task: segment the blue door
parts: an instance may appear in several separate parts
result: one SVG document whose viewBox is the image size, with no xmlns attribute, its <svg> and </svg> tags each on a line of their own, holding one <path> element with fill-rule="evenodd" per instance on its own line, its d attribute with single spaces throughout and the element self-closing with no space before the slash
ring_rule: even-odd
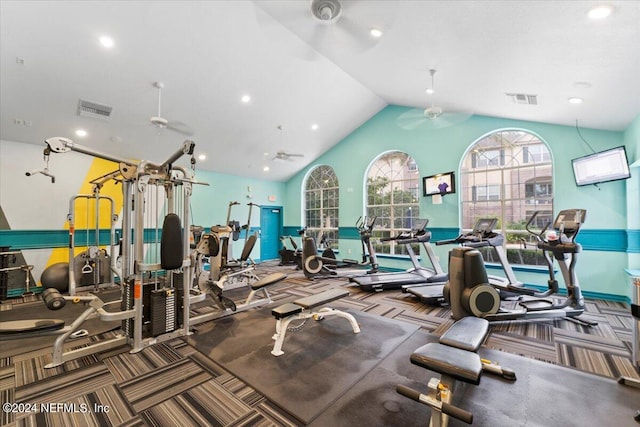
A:
<svg viewBox="0 0 640 427">
<path fill-rule="evenodd" d="M 282 228 L 282 206 L 261 206 L 261 219 L 260 226 L 261 230 L 260 241 L 260 257 L 261 261 L 276 259 L 280 256 L 278 252 L 280 246 L 279 239 Z"/>
</svg>

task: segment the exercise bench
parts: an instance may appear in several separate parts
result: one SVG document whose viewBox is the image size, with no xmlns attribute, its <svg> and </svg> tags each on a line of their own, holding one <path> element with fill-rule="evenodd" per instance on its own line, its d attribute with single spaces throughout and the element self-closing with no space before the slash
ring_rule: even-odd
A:
<svg viewBox="0 0 640 427">
<path fill-rule="evenodd" d="M 343 311 L 327 307 L 324 307 L 317 311 L 312 311 L 315 308 L 350 295 L 347 290 L 339 289 L 331 289 L 320 293 L 301 298 L 291 303 L 286 303 L 277 307 L 272 310 L 272 314 L 276 319 L 276 332 L 272 338 L 276 341 L 271 352 L 274 356 L 279 356 L 283 354 L 282 348 L 288 326 L 292 320 L 305 320 L 309 318 L 316 320 L 322 320 L 325 316 L 334 315 L 347 319 L 350 323 L 354 333 L 359 333 L 360 329 L 358 323 L 352 315 Z"/>
<path fill-rule="evenodd" d="M 513 371 L 502 368 L 496 363 L 480 358 L 477 352 L 487 336 L 489 329 L 489 322 L 485 319 L 474 317 L 465 317 L 454 323 L 440 338 L 438 343 L 429 343 L 419 348 L 410 355 L 410 363 L 441 374 L 440 379 L 432 378 L 428 384 L 429 392 L 425 395 L 418 391 L 403 385 L 398 385 L 396 389 L 398 393 L 431 407 L 432 411 L 430 427 L 447 427 L 449 415 L 469 424 L 473 423 L 473 413 L 451 404 L 456 381 L 479 385 L 481 377 L 483 371 L 499 375 L 510 381 L 514 381 L 516 377 Z"/>
</svg>

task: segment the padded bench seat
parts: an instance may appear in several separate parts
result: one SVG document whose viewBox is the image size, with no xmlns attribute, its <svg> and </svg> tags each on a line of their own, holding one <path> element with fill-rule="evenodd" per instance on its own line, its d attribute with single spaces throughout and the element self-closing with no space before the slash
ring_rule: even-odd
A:
<svg viewBox="0 0 640 427">
<path fill-rule="evenodd" d="M 306 309 L 308 309 L 340 299 L 349 295 L 349 291 L 342 289 L 333 289 L 327 290 L 317 294 L 304 297 L 294 301 L 294 304 L 298 305 Z"/>
<path fill-rule="evenodd" d="M 38 332 L 58 330 L 64 328 L 65 322 L 60 319 L 47 319 L 35 320 L 31 319 L 29 320 L 18 320 L 14 321 L 0 322 L 0 334 L 2 335 L 21 334 L 33 332 Z"/>
<path fill-rule="evenodd" d="M 411 354 L 410 359 L 411 363 L 458 380 L 473 384 L 478 385 L 480 381 L 482 370 L 482 364 L 479 355 L 476 353 L 445 345 L 438 343 L 429 343 L 421 347 Z"/>
<path fill-rule="evenodd" d="M 284 279 L 288 276 L 282 273 L 273 273 L 268 275 L 257 281 L 250 284 L 251 290 L 258 290 L 266 286 L 268 286 Z"/>
<path fill-rule="evenodd" d="M 272 314 L 275 318 L 279 320 L 302 312 L 303 307 L 293 303 L 286 303 L 277 307 L 272 310 Z"/>
<path fill-rule="evenodd" d="M 439 341 L 441 344 L 473 352 L 477 352 L 487 336 L 489 328 L 489 323 L 486 319 L 468 316 L 456 321 L 441 337 Z"/>
<path fill-rule="evenodd" d="M 279 356 L 283 354 L 282 348 L 289 323 L 295 319 L 303 320 L 311 318 L 319 320 L 327 316 L 333 315 L 347 319 L 352 327 L 354 333 L 359 333 L 360 329 L 353 315 L 334 308 L 324 307 L 315 312 L 311 309 L 323 305 L 350 295 L 347 290 L 337 288 L 324 291 L 314 295 L 310 295 L 285 304 L 280 305 L 272 310 L 272 314 L 276 319 L 276 333 L 271 337 L 275 340 L 274 347 L 271 353 L 275 356 Z"/>
</svg>

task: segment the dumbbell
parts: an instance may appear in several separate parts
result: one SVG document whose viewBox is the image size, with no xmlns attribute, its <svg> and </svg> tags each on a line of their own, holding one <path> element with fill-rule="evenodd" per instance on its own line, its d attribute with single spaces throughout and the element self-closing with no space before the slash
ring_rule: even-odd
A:
<svg viewBox="0 0 640 427">
<path fill-rule="evenodd" d="M 58 310 L 64 307 L 66 303 L 66 301 L 62 295 L 57 289 L 53 288 L 47 288 L 42 294 L 42 298 L 46 305 L 48 309 L 53 310 Z"/>
</svg>

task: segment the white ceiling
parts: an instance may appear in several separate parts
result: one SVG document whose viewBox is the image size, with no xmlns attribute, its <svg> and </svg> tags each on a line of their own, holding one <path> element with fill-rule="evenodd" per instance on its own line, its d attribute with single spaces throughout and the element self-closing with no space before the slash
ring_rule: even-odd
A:
<svg viewBox="0 0 640 427">
<path fill-rule="evenodd" d="M 0 1 L 0 76 L 1 126 L 0 139 L 38 144 L 50 136 L 65 136 L 82 145 L 120 157 L 162 161 L 178 149 L 186 137 L 167 129 L 159 130 L 149 123 L 149 117 L 157 115 L 157 93 L 152 82 L 163 81 L 162 117 L 187 123 L 194 131 L 197 152 L 208 155 L 197 167 L 222 173 L 273 180 L 285 180 L 321 155 L 388 104 L 425 108 L 434 103 L 447 111 L 561 124 L 621 131 L 640 113 L 640 1 L 604 1 L 614 7 L 612 15 L 601 22 L 588 20 L 587 11 L 599 1 L 344 1 L 340 19 L 329 26 L 311 17 L 310 0 L 260 1 Z M 114 107 L 109 121 L 79 117 L 76 113 L 79 98 Z M 538 95 L 538 106 L 511 104 L 504 94 L 510 92 Z M 306 155 L 290 161 L 271 160 L 278 150 Z M 105 33 L 113 37 L 116 46 L 109 50 L 99 45 L 98 38 Z M 437 69 L 434 96 L 426 95 L 431 67 Z M 371 26 L 384 31 L 383 37 L 374 41 L 366 33 Z M 39 167 L 39 159 L 21 159 L 26 168 Z M 582 105 L 571 105 L 566 100 L 574 96 L 585 98 Z M 89 135 L 83 139 L 74 135 L 75 128 L 87 129 Z M 250 93 L 251 101 L 244 105 L 239 98 Z"/>
</svg>

